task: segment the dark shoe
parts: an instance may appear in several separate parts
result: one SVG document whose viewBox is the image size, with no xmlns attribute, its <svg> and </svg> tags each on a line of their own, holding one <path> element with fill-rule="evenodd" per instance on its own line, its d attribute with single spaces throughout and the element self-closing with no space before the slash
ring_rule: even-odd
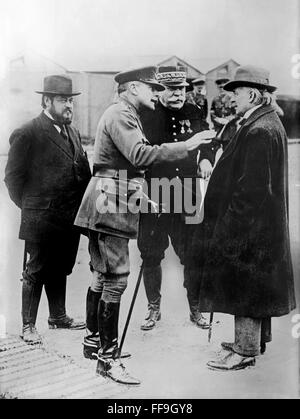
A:
<svg viewBox="0 0 300 419">
<path fill-rule="evenodd" d="M 192 322 L 198 327 L 204 329 L 209 329 L 209 324 L 206 318 L 199 312 L 195 312 L 197 313 L 192 313 L 190 314 L 190 318 L 191 322 Z"/>
<path fill-rule="evenodd" d="M 83 354 L 85 358 L 92 359 L 94 360 L 97 359 L 98 352 L 100 348 L 100 342 L 99 335 L 97 334 L 95 335 L 91 335 L 87 336 L 84 338 L 83 347 Z M 113 348 L 115 349 L 109 350 L 104 354 L 102 354 L 103 359 L 104 358 L 112 358 L 113 354 L 116 349 L 117 348 Z M 131 354 L 127 352 L 122 352 L 120 356 L 120 358 L 127 358 L 131 357 Z"/>
<path fill-rule="evenodd" d="M 140 326 L 141 330 L 147 330 L 145 331 L 151 330 L 156 326 L 156 322 L 160 320 L 161 319 L 161 315 L 160 311 L 155 311 L 157 310 L 150 309 L 145 319 L 146 321 Z"/>
<path fill-rule="evenodd" d="M 22 331 L 22 339 L 27 343 L 32 345 L 36 344 L 40 344 L 42 343 L 42 339 L 40 335 L 39 335 L 35 326 L 36 325 L 30 324 L 26 325 L 24 325 Z"/>
<path fill-rule="evenodd" d="M 106 377 L 110 378 L 114 381 L 122 384 L 131 385 L 138 385 L 141 383 L 137 378 L 133 377 L 126 371 L 125 366 L 121 363 L 119 359 L 113 360 L 115 359 L 106 359 L 99 356 L 97 365 L 96 374 Z"/>
<path fill-rule="evenodd" d="M 210 369 L 217 370 L 229 371 L 233 371 L 248 368 L 246 367 L 254 366 L 256 361 L 254 357 L 245 357 L 238 354 L 234 352 L 227 352 L 223 358 L 217 360 L 211 361 L 208 362 L 207 365 Z"/>
<path fill-rule="evenodd" d="M 48 320 L 49 329 L 56 329 L 60 328 L 61 329 L 80 330 L 85 329 L 86 325 L 85 323 L 86 322 L 76 321 L 68 316 L 66 316 L 62 319 L 56 320 Z"/>
</svg>

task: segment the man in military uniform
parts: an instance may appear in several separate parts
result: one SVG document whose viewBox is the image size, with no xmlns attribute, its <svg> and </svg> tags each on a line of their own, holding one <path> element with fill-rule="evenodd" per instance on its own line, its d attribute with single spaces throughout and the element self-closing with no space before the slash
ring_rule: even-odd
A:
<svg viewBox="0 0 300 419">
<path fill-rule="evenodd" d="M 208 129 L 209 126 L 207 122 L 208 112 L 208 103 L 205 92 L 205 84 L 206 78 L 204 74 L 198 78 L 195 79 L 191 82 L 193 86 L 193 90 L 186 93 L 186 102 L 196 106 L 199 108 L 199 116 L 202 122 L 203 129 Z"/>
<path fill-rule="evenodd" d="M 91 174 L 88 161 L 81 145 L 80 134 L 72 124 L 73 108 L 73 97 L 81 93 L 72 91 L 72 81 L 67 75 L 52 75 L 44 78 L 44 90 L 36 92 L 42 95 L 42 103 L 43 111 L 39 116 L 13 132 L 10 138 L 10 148 L 5 173 L 5 182 L 12 200 L 21 210 L 20 239 L 25 240 L 25 255 L 29 254 L 28 260 L 24 260 L 25 269 L 23 273 L 22 294 L 22 313 L 23 327 L 22 338 L 29 343 L 39 343 L 41 339 L 35 327 L 39 303 L 44 285 L 49 305 L 49 328 L 83 329 L 86 324 L 74 320 L 66 315 L 65 305 L 67 276 L 71 273 L 75 262 L 80 236 L 80 230 L 72 225 Z"/>
<path fill-rule="evenodd" d="M 186 218 L 184 213 L 177 213 L 174 209 L 177 202 L 173 202 L 175 198 L 171 194 L 170 201 L 170 213 L 162 213 L 157 227 L 154 214 L 141 214 L 140 227 L 140 232 L 138 240 L 138 245 L 144 264 L 144 282 L 148 303 L 148 311 L 145 321 L 141 326 L 142 330 L 152 330 L 160 318 L 161 290 L 162 275 L 161 262 L 169 245 L 169 237 L 175 251 L 184 267 L 184 286 L 187 290 L 187 295 L 190 311 L 190 320 L 199 327 L 204 328 L 208 327 L 206 320 L 202 315 L 198 303 L 198 274 L 187 262 L 189 236 L 194 226 L 186 224 Z M 172 144 L 180 144 L 203 129 L 202 121 L 199 116 L 199 107 L 185 102 L 186 85 L 186 72 L 178 71 L 176 67 L 161 67 L 157 76 L 159 80 L 165 87 L 156 106 L 155 112 L 146 112 L 142 114 L 142 123 L 146 136 L 150 143 L 160 145 L 163 141 Z M 178 179 L 182 184 L 187 177 L 193 179 L 193 197 L 197 192 L 198 181 L 197 176 L 197 153 L 190 153 L 189 157 L 180 161 L 170 162 L 165 162 L 161 165 L 157 164 L 151 168 L 147 174 L 148 184 L 154 179 L 166 178 L 170 180 Z M 214 159 L 214 146 L 210 144 L 200 147 L 201 171 L 212 168 L 211 163 Z"/>
<path fill-rule="evenodd" d="M 218 88 L 219 92 L 217 96 L 213 99 L 210 112 L 212 121 L 215 129 L 218 134 L 222 129 L 230 120 L 234 118 L 235 114 L 235 107 L 232 101 L 232 95 L 227 92 L 223 89 L 224 85 L 229 81 L 228 77 L 224 75 L 220 75 L 215 82 Z"/>
<path fill-rule="evenodd" d="M 190 153 L 195 152 L 208 136 L 208 132 L 195 135 L 185 141 L 162 144 L 151 146 L 143 131 L 139 115 L 143 109 L 149 109 L 153 111 L 160 91 L 165 88 L 156 81 L 156 67 L 147 67 L 116 74 L 115 79 L 118 84 L 119 102 L 111 106 L 105 111 L 98 124 L 95 141 L 94 154 L 93 176 L 86 191 L 76 218 L 75 224 L 89 230 L 89 247 L 93 280 L 87 296 L 87 327 L 90 333 L 83 342 L 86 350 L 94 344 L 100 346 L 98 353 L 99 363 L 102 367 L 101 374 L 121 383 L 128 384 L 140 384 L 139 380 L 129 375 L 120 361 L 118 342 L 118 324 L 121 296 L 126 288 L 129 268 L 128 240 L 137 236 L 139 217 L 139 201 L 144 196 L 141 190 L 145 169 L 155 164 L 163 165 L 168 161 L 186 161 Z M 131 199 L 133 195 L 137 195 L 136 204 Z"/>
</svg>

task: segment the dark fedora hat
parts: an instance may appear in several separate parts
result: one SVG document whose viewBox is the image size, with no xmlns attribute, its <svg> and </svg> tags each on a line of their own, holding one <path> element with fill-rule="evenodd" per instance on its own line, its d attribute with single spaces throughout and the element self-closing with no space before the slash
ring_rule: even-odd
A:
<svg viewBox="0 0 300 419">
<path fill-rule="evenodd" d="M 46 76 L 44 79 L 44 86 L 43 91 L 36 91 L 36 93 L 42 94 L 46 94 L 66 96 L 74 96 L 82 94 L 79 92 L 73 92 L 72 89 L 72 80 L 69 76 L 62 74 L 64 75 L 54 75 Z"/>
<path fill-rule="evenodd" d="M 246 65 L 238 67 L 235 74 L 234 79 L 225 85 L 224 89 L 228 91 L 232 91 L 238 87 L 252 87 L 260 89 L 264 89 L 272 93 L 278 88 L 269 84 L 269 78 L 270 74 L 268 70 L 254 66 L 250 65 Z"/>
<path fill-rule="evenodd" d="M 159 67 L 158 71 L 157 78 L 161 84 L 162 83 L 164 86 L 171 87 L 180 87 L 189 86 L 189 85 L 186 80 L 186 72 L 181 70 L 174 66 L 161 66 L 163 67 Z"/>
<path fill-rule="evenodd" d="M 164 86 L 158 82 L 156 77 L 157 73 L 157 67 L 153 66 L 144 67 L 132 69 L 118 73 L 114 78 L 116 82 L 120 85 L 132 81 L 139 81 L 150 85 L 155 87 L 159 91 L 165 90 Z"/>
</svg>

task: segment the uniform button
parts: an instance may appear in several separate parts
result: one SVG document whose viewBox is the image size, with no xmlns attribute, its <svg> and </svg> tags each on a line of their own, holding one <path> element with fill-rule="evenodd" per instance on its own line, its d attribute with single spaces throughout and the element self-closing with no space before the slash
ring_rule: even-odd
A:
<svg viewBox="0 0 300 419">
<path fill-rule="evenodd" d="M 172 117 L 173 122 L 175 119 L 175 117 Z"/>
<path fill-rule="evenodd" d="M 176 128 L 176 125 L 173 125 L 173 128 Z"/>
<path fill-rule="evenodd" d="M 176 135 L 176 132 L 173 132 L 173 135 Z"/>
<path fill-rule="evenodd" d="M 179 168 L 176 168 L 176 171 L 179 172 Z"/>
<path fill-rule="evenodd" d="M 175 137 L 174 142 L 177 142 L 179 140 L 176 138 Z"/>
</svg>

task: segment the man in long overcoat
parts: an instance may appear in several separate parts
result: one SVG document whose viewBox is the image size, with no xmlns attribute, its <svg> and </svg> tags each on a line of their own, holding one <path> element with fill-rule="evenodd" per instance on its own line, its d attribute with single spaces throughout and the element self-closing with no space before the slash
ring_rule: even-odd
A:
<svg viewBox="0 0 300 419">
<path fill-rule="evenodd" d="M 205 198 L 204 221 L 197 235 L 203 246 L 197 257 L 203 256 L 200 266 L 201 272 L 200 304 L 203 311 L 228 313 L 235 316 L 235 343 L 222 343 L 226 350 L 224 358 L 209 362 L 209 368 L 228 370 L 240 369 L 255 363 L 255 357 L 259 352 L 262 319 L 286 315 L 295 308 L 293 276 L 290 248 L 288 216 L 288 170 L 287 137 L 282 124 L 272 106 L 265 104 L 265 98 L 276 89 L 269 84 L 269 71 L 251 66 L 244 66 L 237 69 L 234 81 L 224 85 L 226 89 L 234 92 L 238 115 L 243 116 L 239 122 L 239 128 L 217 163 L 210 180 Z"/>
<path fill-rule="evenodd" d="M 103 365 L 101 374 L 121 383 L 128 384 L 139 384 L 139 380 L 129 375 L 120 361 L 118 350 L 118 326 L 121 297 L 127 285 L 127 280 L 130 271 L 128 245 L 129 240 L 137 237 L 139 218 L 139 202 L 144 197 L 141 189 L 145 170 L 155 164 L 162 164 L 167 161 L 180 161 L 188 159 L 190 153 L 198 149 L 208 132 L 199 133 L 181 143 L 163 144 L 151 146 L 145 136 L 140 119 L 140 114 L 143 109 L 148 108 L 153 110 L 160 91 L 165 89 L 156 79 L 156 67 L 146 67 L 119 73 L 114 77 L 118 84 L 119 102 L 110 106 L 103 114 L 98 124 L 95 142 L 93 176 L 86 191 L 74 224 L 87 229 L 89 233 L 89 246 L 93 279 L 87 295 L 87 328 L 90 333 L 84 340 L 85 356 L 89 356 L 88 352 L 98 352 L 99 365 Z"/>
<path fill-rule="evenodd" d="M 82 146 L 79 131 L 71 124 L 73 112 L 73 96 L 81 94 L 72 90 L 72 81 L 67 75 L 53 75 L 45 78 L 43 91 L 36 92 L 42 95 L 43 112 L 37 117 L 13 132 L 10 138 L 10 148 L 5 173 L 5 182 L 12 200 L 21 210 L 21 222 L 19 238 L 25 241 L 25 255 L 29 254 L 23 274 L 22 297 L 23 339 L 31 343 L 39 342 L 40 338 L 35 326 L 42 289 L 44 284 L 49 306 L 49 317 L 48 322 L 50 328 L 60 328 L 81 329 L 85 326 L 83 322 L 76 322 L 66 314 L 65 306 L 66 290 L 66 277 L 72 272 L 78 248 L 80 233 L 79 229 L 72 224 L 91 174 L 87 158 Z"/>
</svg>

